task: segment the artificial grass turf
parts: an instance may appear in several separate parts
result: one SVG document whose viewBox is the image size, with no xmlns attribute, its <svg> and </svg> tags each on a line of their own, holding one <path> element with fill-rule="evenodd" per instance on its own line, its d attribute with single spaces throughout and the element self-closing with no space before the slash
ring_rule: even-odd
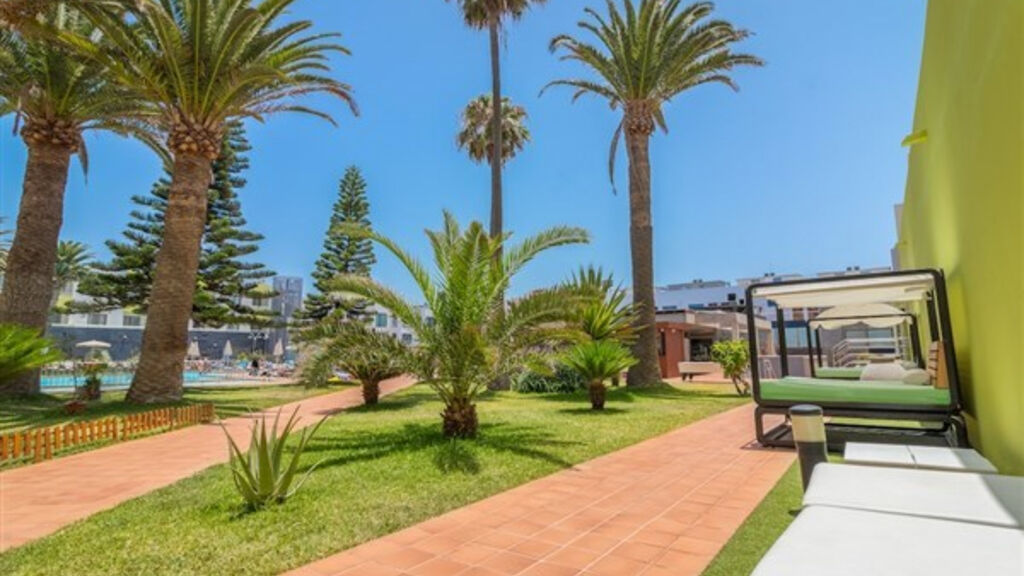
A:
<svg viewBox="0 0 1024 576">
<path fill-rule="evenodd" d="M 795 518 L 796 512 L 800 509 L 803 495 L 798 462 L 793 465 L 746 520 L 705 570 L 701 576 L 743 576 L 751 574 L 760 560 Z"/>
<path fill-rule="evenodd" d="M 440 403 L 427 387 L 418 386 L 386 398 L 376 407 L 364 407 L 340 413 L 322 426 L 303 461 L 305 467 L 321 462 L 300 491 L 284 504 L 257 512 L 245 512 L 225 466 L 217 466 L 181 482 L 92 517 L 51 536 L 0 555 L 0 574 L 277 574 L 559 470 L 747 402 L 721 386 L 659 387 L 635 390 L 622 388 L 609 390 L 607 411 L 592 412 L 585 393 L 569 395 L 522 395 L 510 392 L 488 393 L 479 400 L 480 436 L 477 440 L 452 442 L 440 436 Z"/>
<path fill-rule="evenodd" d="M 183 400 L 178 403 L 162 405 L 137 405 L 124 402 L 126 391 L 105 391 L 99 401 L 89 403 L 88 408 L 82 414 L 71 416 L 65 414 L 63 404 L 72 398 L 72 394 L 50 394 L 0 399 L 0 434 L 32 427 L 48 426 L 77 421 L 86 421 L 146 411 L 164 407 L 206 403 L 214 403 L 218 417 L 226 418 L 259 410 L 349 388 L 351 384 L 339 384 L 320 388 L 308 389 L 301 385 L 278 385 L 268 386 L 185 388 Z"/>
</svg>

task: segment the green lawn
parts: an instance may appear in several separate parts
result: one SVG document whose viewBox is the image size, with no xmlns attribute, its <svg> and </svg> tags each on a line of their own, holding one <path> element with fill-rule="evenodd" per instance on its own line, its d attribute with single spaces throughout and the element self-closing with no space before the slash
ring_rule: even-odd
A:
<svg viewBox="0 0 1024 576">
<path fill-rule="evenodd" d="M 90 404 L 86 412 L 72 417 L 64 413 L 63 404 L 71 398 L 70 394 L 41 395 L 33 397 L 0 399 L 0 434 L 31 427 L 46 426 L 81 420 L 92 420 L 150 410 L 155 406 L 142 406 L 124 403 L 125 391 L 104 392 L 101 400 Z M 219 416 L 225 418 L 273 406 L 301 400 L 305 398 L 344 389 L 352 385 L 334 385 L 322 388 L 308 389 L 300 385 L 272 386 L 205 388 L 186 388 L 183 401 L 175 405 L 182 405 L 213 402 Z"/>
<path fill-rule="evenodd" d="M 644 390 L 610 389 L 605 413 L 591 412 L 585 395 L 521 395 L 509 392 L 487 394 L 479 403 L 480 439 L 452 443 L 440 437 L 439 403 L 427 387 L 418 386 L 384 399 L 378 407 L 356 409 L 337 415 L 323 426 L 303 464 L 323 461 L 300 492 L 285 504 L 255 514 L 244 512 L 225 466 L 218 466 L 169 487 L 94 516 L 55 535 L 0 555 L 0 574 L 276 574 L 529 481 L 749 401 L 735 397 L 727 387 L 691 385 L 682 390 L 666 386 Z"/>
</svg>

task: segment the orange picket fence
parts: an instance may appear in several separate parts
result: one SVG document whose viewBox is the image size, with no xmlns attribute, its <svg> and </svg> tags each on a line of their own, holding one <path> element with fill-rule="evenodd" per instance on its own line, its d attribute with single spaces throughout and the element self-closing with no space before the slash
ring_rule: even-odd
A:
<svg viewBox="0 0 1024 576">
<path fill-rule="evenodd" d="M 0 465 L 27 462 L 39 462 L 52 458 L 56 453 L 91 444 L 122 441 L 197 424 L 212 422 L 215 418 L 214 405 L 208 403 L 167 408 L 97 420 L 73 422 L 67 424 L 26 430 L 0 435 Z"/>
</svg>

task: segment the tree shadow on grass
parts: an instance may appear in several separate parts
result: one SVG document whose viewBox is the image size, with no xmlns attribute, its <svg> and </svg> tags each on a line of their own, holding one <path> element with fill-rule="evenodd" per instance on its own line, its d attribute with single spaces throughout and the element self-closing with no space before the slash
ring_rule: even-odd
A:
<svg viewBox="0 0 1024 576">
<path fill-rule="evenodd" d="M 566 408 L 558 410 L 559 413 L 585 417 L 599 418 L 603 416 L 612 416 L 629 412 L 625 409 L 611 406 L 607 406 L 602 410 L 595 410 L 589 406 L 581 406 L 577 408 Z"/>
<path fill-rule="evenodd" d="M 334 434 L 314 437 L 306 448 L 306 454 L 313 456 L 310 461 L 320 460 L 319 468 L 324 468 L 374 460 L 401 453 L 431 452 L 433 461 L 441 472 L 455 471 L 474 474 L 481 470 L 477 454 L 480 449 L 511 453 L 519 456 L 551 463 L 561 467 L 570 467 L 572 463 L 559 456 L 556 448 L 575 445 L 580 443 L 556 439 L 553 434 L 536 428 L 500 423 L 481 424 L 477 439 L 460 440 L 455 443 L 442 435 L 440 420 L 417 421 L 377 430 L 336 430 Z"/>
</svg>

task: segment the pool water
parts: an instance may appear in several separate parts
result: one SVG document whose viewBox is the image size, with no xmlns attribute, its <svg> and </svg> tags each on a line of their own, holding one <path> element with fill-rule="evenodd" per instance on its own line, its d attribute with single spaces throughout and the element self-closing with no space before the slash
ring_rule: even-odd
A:
<svg viewBox="0 0 1024 576">
<path fill-rule="evenodd" d="M 41 380 L 41 387 L 45 389 L 72 388 L 84 384 L 84 376 L 66 375 L 42 375 Z M 103 388 L 109 388 L 128 387 L 134 374 L 125 372 L 103 374 L 101 377 Z M 187 371 L 183 374 L 185 385 L 223 380 L 226 378 L 215 374 L 203 373 L 194 371 Z"/>
</svg>

